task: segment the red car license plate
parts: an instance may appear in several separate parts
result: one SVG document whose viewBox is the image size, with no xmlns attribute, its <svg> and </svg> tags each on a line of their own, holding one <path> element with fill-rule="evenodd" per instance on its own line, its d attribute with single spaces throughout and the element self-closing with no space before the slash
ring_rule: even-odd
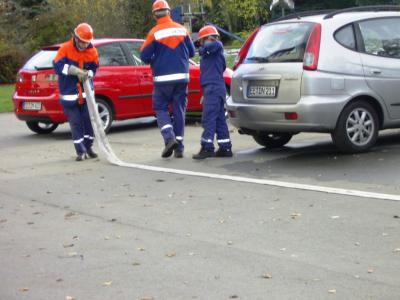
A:
<svg viewBox="0 0 400 300">
<path fill-rule="evenodd" d="M 41 110 L 42 106 L 41 102 L 23 102 L 23 105 L 22 106 L 24 110 L 30 110 L 37 111 Z"/>
</svg>

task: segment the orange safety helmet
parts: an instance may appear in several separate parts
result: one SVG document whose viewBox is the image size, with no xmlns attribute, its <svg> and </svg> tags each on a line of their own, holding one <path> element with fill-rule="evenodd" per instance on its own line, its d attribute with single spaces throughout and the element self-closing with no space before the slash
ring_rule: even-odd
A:
<svg viewBox="0 0 400 300">
<path fill-rule="evenodd" d="M 93 30 L 91 26 L 89 24 L 85 23 L 81 23 L 74 29 L 74 33 L 77 38 L 82 41 L 86 43 L 88 43 L 92 42 L 93 38 Z"/>
<path fill-rule="evenodd" d="M 156 0 L 153 4 L 152 8 L 152 12 L 158 11 L 161 10 L 170 10 L 170 7 L 167 1 L 163 0 Z"/>
<path fill-rule="evenodd" d="M 220 36 L 217 30 L 214 26 L 208 25 L 201 28 L 198 34 L 198 39 L 202 39 L 209 36 Z"/>
</svg>

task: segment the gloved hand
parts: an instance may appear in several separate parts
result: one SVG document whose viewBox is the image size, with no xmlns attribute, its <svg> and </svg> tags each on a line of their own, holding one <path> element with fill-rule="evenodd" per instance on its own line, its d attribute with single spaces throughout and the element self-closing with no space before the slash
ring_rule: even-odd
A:
<svg viewBox="0 0 400 300">
<path fill-rule="evenodd" d="M 80 82 L 83 82 L 89 78 L 92 78 L 93 76 L 93 72 L 82 69 L 79 68 L 73 65 L 71 65 L 68 70 L 68 75 L 77 76 Z"/>
</svg>

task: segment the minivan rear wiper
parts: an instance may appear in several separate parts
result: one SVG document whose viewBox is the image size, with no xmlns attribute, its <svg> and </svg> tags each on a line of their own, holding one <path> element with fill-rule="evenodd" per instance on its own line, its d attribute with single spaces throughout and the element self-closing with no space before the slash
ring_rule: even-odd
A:
<svg viewBox="0 0 400 300">
<path fill-rule="evenodd" d="M 279 54 L 291 51 L 295 49 L 295 46 L 291 47 L 283 49 L 278 50 L 272 53 L 268 56 L 265 58 L 268 60 L 273 57 L 278 55 Z"/>
<path fill-rule="evenodd" d="M 260 57 L 256 56 L 248 58 L 246 59 L 249 60 L 253 60 L 259 62 L 269 62 L 270 58 L 272 58 L 278 55 L 279 54 L 291 51 L 295 49 L 296 48 L 294 45 L 293 47 L 282 49 L 276 51 L 272 53 L 266 57 Z"/>
<path fill-rule="evenodd" d="M 254 57 L 247 58 L 247 60 L 252 60 L 260 62 L 268 62 L 268 58 L 264 57 L 258 57 L 254 56 Z"/>
</svg>

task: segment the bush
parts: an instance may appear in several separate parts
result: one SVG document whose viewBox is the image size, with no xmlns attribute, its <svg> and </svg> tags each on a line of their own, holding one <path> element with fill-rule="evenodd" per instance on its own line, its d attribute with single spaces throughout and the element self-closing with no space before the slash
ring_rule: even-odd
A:
<svg viewBox="0 0 400 300">
<path fill-rule="evenodd" d="M 22 54 L 16 51 L 8 51 L 8 52 L 0 54 L 0 84 L 9 83 L 14 83 L 15 81 L 17 72 L 24 62 L 25 58 Z"/>
</svg>

